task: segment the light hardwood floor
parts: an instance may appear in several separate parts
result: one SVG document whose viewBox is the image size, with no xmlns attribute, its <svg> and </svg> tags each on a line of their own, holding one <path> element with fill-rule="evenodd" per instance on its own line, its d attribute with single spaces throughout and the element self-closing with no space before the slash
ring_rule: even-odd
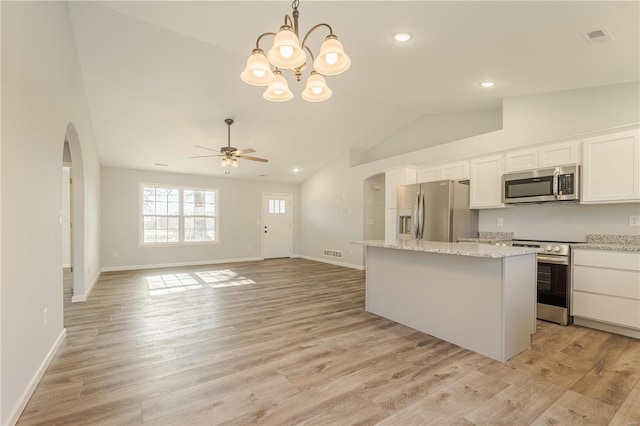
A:
<svg viewBox="0 0 640 426">
<path fill-rule="evenodd" d="M 300 259 L 279 259 L 265 261 L 103 274 L 87 302 L 70 304 L 70 291 L 65 291 L 65 321 L 67 337 L 20 418 L 18 425 L 105 424 L 199 425 L 212 424 L 324 424 L 331 425 L 374 424 L 397 425 L 448 424 L 568 425 L 599 424 L 637 425 L 640 418 L 640 341 L 576 326 L 562 327 L 540 321 L 531 349 L 503 364 L 364 311 L 364 272 Z"/>
</svg>

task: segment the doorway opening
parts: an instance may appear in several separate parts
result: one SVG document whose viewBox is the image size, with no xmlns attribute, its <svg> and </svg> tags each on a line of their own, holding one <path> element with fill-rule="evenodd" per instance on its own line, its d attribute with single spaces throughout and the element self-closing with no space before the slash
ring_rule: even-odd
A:
<svg viewBox="0 0 640 426">
<path fill-rule="evenodd" d="M 263 259 L 291 257 L 292 253 L 292 194 L 262 193 L 262 233 Z"/>
<path fill-rule="evenodd" d="M 385 173 L 370 176 L 370 177 L 364 180 L 363 195 L 363 200 L 364 204 L 363 209 L 363 240 L 385 240 Z"/>
</svg>

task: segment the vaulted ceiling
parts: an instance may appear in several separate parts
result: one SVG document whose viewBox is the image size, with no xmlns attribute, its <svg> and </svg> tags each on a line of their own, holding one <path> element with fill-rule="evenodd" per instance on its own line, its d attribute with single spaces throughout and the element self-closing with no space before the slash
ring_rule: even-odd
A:
<svg viewBox="0 0 640 426">
<path fill-rule="evenodd" d="M 289 71 L 284 73 L 296 98 L 286 103 L 271 103 L 262 98 L 263 88 L 247 85 L 239 78 L 259 34 L 276 31 L 291 11 L 291 2 L 261 1 L 157 1 L 68 2 L 101 164 L 108 166 L 210 175 L 225 175 L 218 158 L 188 158 L 207 153 L 195 144 L 217 149 L 227 143 L 226 117 L 236 120 L 231 129 L 231 146 L 256 149 L 255 156 L 269 158 L 268 164 L 242 161 L 231 177 L 299 182 L 330 161 L 352 149 L 365 150 L 380 143 L 412 121 L 429 114 L 495 108 L 507 97 L 637 81 L 640 74 L 639 2 L 587 1 L 513 1 L 509 2 L 459 1 L 301 1 L 299 8 L 302 33 L 321 22 L 330 24 L 352 59 L 351 68 L 343 74 L 326 78 L 334 96 L 324 103 L 309 103 L 299 98 L 305 82 L 297 83 Z M 601 29 L 609 30 L 615 40 L 600 44 L 588 44 L 585 33 Z M 314 32 L 308 43 L 316 54 L 327 32 L 322 28 Z M 392 35 L 400 31 L 411 32 L 415 38 L 403 45 L 393 40 Z M 494 80 L 498 86 L 483 90 L 479 81 Z M 260 45 L 266 52 L 273 39 L 264 38 Z"/>
</svg>

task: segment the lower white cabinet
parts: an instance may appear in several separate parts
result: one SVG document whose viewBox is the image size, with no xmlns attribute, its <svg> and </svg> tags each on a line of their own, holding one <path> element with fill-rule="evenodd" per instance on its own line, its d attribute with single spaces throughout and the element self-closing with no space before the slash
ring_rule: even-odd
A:
<svg viewBox="0 0 640 426">
<path fill-rule="evenodd" d="M 574 249 L 572 259 L 572 280 L 571 309 L 574 320 L 582 318 L 589 320 L 636 330 L 640 330 L 640 252 L 625 252 L 583 249 Z"/>
</svg>

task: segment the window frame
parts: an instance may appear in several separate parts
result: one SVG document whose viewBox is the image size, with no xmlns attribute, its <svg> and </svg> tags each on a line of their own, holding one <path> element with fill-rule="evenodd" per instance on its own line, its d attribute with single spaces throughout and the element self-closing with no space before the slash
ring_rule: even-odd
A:
<svg viewBox="0 0 640 426">
<path fill-rule="evenodd" d="M 138 247 L 157 247 L 190 246 L 217 245 L 221 244 L 220 231 L 221 227 L 220 222 L 220 189 L 216 188 L 187 185 L 180 185 L 159 183 L 139 182 L 138 189 Z M 144 188 L 149 188 L 151 187 L 156 188 L 177 189 L 179 193 L 178 241 L 172 242 L 165 241 L 161 242 L 144 242 Z M 211 192 L 215 193 L 214 213 L 212 217 L 214 218 L 214 230 L 215 240 L 197 241 L 185 240 L 185 218 L 194 216 L 184 216 L 184 190 L 203 191 Z"/>
</svg>

